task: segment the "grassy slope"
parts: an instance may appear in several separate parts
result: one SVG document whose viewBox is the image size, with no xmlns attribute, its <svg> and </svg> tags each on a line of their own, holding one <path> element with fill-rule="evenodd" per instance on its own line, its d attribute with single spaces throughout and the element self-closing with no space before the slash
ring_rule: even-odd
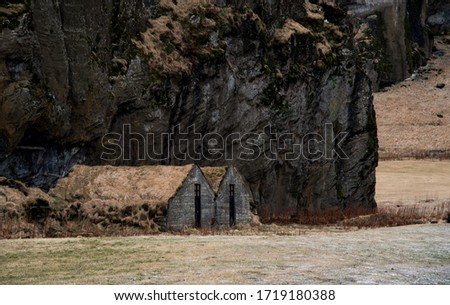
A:
<svg viewBox="0 0 450 305">
<path fill-rule="evenodd" d="M 427 157 L 432 156 L 449 158 L 450 152 L 450 44 L 443 42 L 444 38 L 437 38 L 436 47 L 444 52 L 444 56 L 432 59 L 429 63 L 427 69 L 421 69 L 420 76 L 424 79 L 407 80 L 389 88 L 384 92 L 374 93 L 374 103 L 377 115 L 378 133 L 381 159 L 401 158 L 406 157 Z M 439 83 L 447 84 L 443 89 L 439 89 L 434 86 Z M 436 150 L 445 152 L 439 154 Z M 448 36 L 446 42 L 450 41 Z"/>
</svg>

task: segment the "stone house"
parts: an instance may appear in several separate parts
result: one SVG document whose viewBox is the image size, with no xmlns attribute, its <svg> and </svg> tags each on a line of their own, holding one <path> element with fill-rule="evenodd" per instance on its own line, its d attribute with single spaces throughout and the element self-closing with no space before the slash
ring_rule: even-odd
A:
<svg viewBox="0 0 450 305">
<path fill-rule="evenodd" d="M 193 166 L 192 170 L 174 196 L 169 200 L 167 214 L 167 228 L 175 230 L 179 230 L 184 227 L 211 228 L 226 228 L 241 224 L 249 224 L 251 220 L 250 202 L 252 201 L 252 195 L 250 190 L 242 177 L 233 166 L 223 167 L 203 167 Z"/>
<path fill-rule="evenodd" d="M 206 228 L 210 228 L 214 225 L 215 211 L 215 195 L 211 187 L 201 169 L 196 165 L 190 165 L 191 168 L 184 179 L 173 194 L 171 198 L 168 199 L 167 206 L 167 228 L 173 230 L 180 230 L 185 227 Z"/>
<path fill-rule="evenodd" d="M 142 166 L 138 167 L 90 166 L 78 165 L 74 167 L 68 176 L 60 180 L 56 186 L 48 193 L 59 202 L 78 207 L 77 215 L 96 223 L 120 223 L 144 227 L 155 224 L 170 230 L 180 231 L 184 228 L 224 228 L 239 224 L 249 224 L 251 219 L 250 204 L 252 199 L 251 192 L 240 175 L 234 167 L 209 167 L 201 168 L 195 164 L 183 166 Z"/>
<path fill-rule="evenodd" d="M 253 198 L 252 194 L 244 179 L 233 166 L 219 168 L 215 167 L 211 167 L 201 168 L 207 178 L 215 194 L 215 219 L 214 223 L 215 227 L 220 228 L 233 227 L 231 226 L 242 224 L 249 224 L 251 220 L 250 202 L 252 202 Z M 221 172 L 221 175 L 216 174 Z"/>
</svg>

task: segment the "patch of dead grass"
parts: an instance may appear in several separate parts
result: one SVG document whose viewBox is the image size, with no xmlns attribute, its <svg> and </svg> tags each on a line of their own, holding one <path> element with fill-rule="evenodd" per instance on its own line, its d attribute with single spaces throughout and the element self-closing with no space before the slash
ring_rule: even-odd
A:
<svg viewBox="0 0 450 305">
<path fill-rule="evenodd" d="M 192 165 L 184 166 L 158 166 L 124 167 L 102 166 L 94 167 L 77 165 L 66 178 L 61 179 L 55 187 L 48 193 L 51 195 L 64 201 L 71 202 L 86 202 L 92 200 L 112 201 L 125 206 L 132 205 L 141 205 L 145 203 L 152 206 L 156 206 L 166 204 L 175 193 L 192 168 Z"/>
<path fill-rule="evenodd" d="M 450 161 L 446 160 L 441 161 L 435 160 L 403 160 L 399 161 L 380 161 L 377 169 L 376 200 L 378 203 L 389 202 L 408 202 L 406 201 L 418 202 L 422 200 L 444 200 L 450 198 Z"/>
<path fill-rule="evenodd" d="M 309 29 L 297 22 L 291 19 L 287 19 L 283 27 L 275 30 L 274 37 L 273 35 L 274 40 L 279 42 L 282 43 L 288 43 L 293 35 L 311 35 L 312 33 Z"/>
<path fill-rule="evenodd" d="M 201 167 L 202 171 L 211 187 L 216 194 L 218 190 L 221 182 L 226 172 L 227 168 L 225 167 Z"/>
<path fill-rule="evenodd" d="M 439 223 L 449 222 L 450 206 L 450 200 L 446 201 L 438 202 L 431 201 L 409 204 L 389 204 L 385 203 L 379 205 L 377 213 L 346 219 L 338 224 L 347 227 L 372 227 L 376 228 L 383 227 L 392 227 L 418 224 Z"/>
<path fill-rule="evenodd" d="M 141 40 L 132 39 L 133 43 L 147 56 L 149 66 L 160 73 L 171 75 L 185 74 L 189 74 L 192 69 L 194 64 L 198 63 L 199 59 L 211 56 L 223 52 L 219 44 L 211 39 L 211 34 L 217 30 L 219 25 L 225 22 L 225 16 L 222 10 L 215 6 L 212 1 L 206 0 L 196 0 L 192 1 L 182 0 L 177 1 L 165 0 L 161 0 L 160 6 L 172 13 L 158 18 L 149 20 L 150 26 L 147 30 L 141 33 Z"/>
</svg>

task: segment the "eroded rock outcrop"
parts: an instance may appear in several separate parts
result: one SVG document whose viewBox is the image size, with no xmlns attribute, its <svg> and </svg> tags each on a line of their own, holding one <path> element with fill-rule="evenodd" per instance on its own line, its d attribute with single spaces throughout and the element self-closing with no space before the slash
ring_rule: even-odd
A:
<svg viewBox="0 0 450 305">
<path fill-rule="evenodd" d="M 369 209 L 374 207 L 375 168 L 377 164 L 377 138 L 370 80 L 367 74 L 367 59 L 360 56 L 353 38 L 356 31 L 346 11 L 331 0 L 299 1 L 156 1 L 58 1 L 38 0 L 25 5 L 12 17 L 3 13 L 0 52 L 1 93 L 0 108 L 0 175 L 20 179 L 29 184 L 47 188 L 76 163 L 126 165 L 199 163 L 203 165 L 224 165 L 225 160 L 182 158 L 173 154 L 159 161 L 142 158 L 142 147 L 136 144 L 140 137 L 129 133 L 154 134 L 157 139 L 162 133 L 172 133 L 175 144 L 181 139 L 191 144 L 189 148 L 182 144 L 174 147 L 160 141 L 151 144 L 153 151 L 188 151 L 197 137 L 188 128 L 192 125 L 202 135 L 213 133 L 226 137 L 234 133 L 258 135 L 241 147 L 225 141 L 223 149 L 234 154 L 254 152 L 252 161 L 234 157 L 232 162 L 251 184 L 260 215 L 263 219 L 296 218 L 305 211 L 340 210 L 344 208 Z M 121 158 L 108 162 L 100 157 L 108 145 L 103 136 L 113 132 L 125 139 Z M 279 134 L 289 139 L 271 150 L 269 145 Z M 302 143 L 311 145 L 302 156 L 297 151 Z"/>
<path fill-rule="evenodd" d="M 352 13 L 360 17 L 357 27 L 358 31 L 356 42 L 361 55 L 367 60 L 367 72 L 370 76 L 375 90 L 380 86 L 386 86 L 403 80 L 410 76 L 418 67 L 425 64 L 431 53 L 433 44 L 432 35 L 427 24 L 428 10 L 428 1 L 422 0 L 356 0 L 347 6 Z"/>
<path fill-rule="evenodd" d="M 429 15 L 427 19 L 427 23 L 430 27 L 431 32 L 435 35 L 444 35 L 450 33 L 450 3 L 445 0 L 430 0 L 429 3 L 430 8 L 429 11 Z"/>
</svg>

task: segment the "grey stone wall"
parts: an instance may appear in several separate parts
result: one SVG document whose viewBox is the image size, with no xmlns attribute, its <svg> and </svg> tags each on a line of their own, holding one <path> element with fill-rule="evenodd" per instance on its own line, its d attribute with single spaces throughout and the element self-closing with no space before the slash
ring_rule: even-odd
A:
<svg viewBox="0 0 450 305">
<path fill-rule="evenodd" d="M 195 184 L 201 184 L 201 228 L 211 228 L 214 216 L 214 193 L 208 183 L 200 169 L 195 165 L 190 172 L 175 196 L 169 202 L 167 216 L 167 229 L 178 231 L 183 229 L 183 227 L 195 227 Z"/>
<path fill-rule="evenodd" d="M 235 204 L 236 214 L 235 225 L 250 223 L 251 219 L 250 202 L 253 199 L 249 189 L 235 168 L 230 165 L 227 170 L 219 189 L 216 199 L 216 226 L 219 228 L 224 228 L 229 226 L 230 220 L 229 214 L 230 212 L 230 205 L 229 196 L 230 184 L 235 184 Z"/>
</svg>

